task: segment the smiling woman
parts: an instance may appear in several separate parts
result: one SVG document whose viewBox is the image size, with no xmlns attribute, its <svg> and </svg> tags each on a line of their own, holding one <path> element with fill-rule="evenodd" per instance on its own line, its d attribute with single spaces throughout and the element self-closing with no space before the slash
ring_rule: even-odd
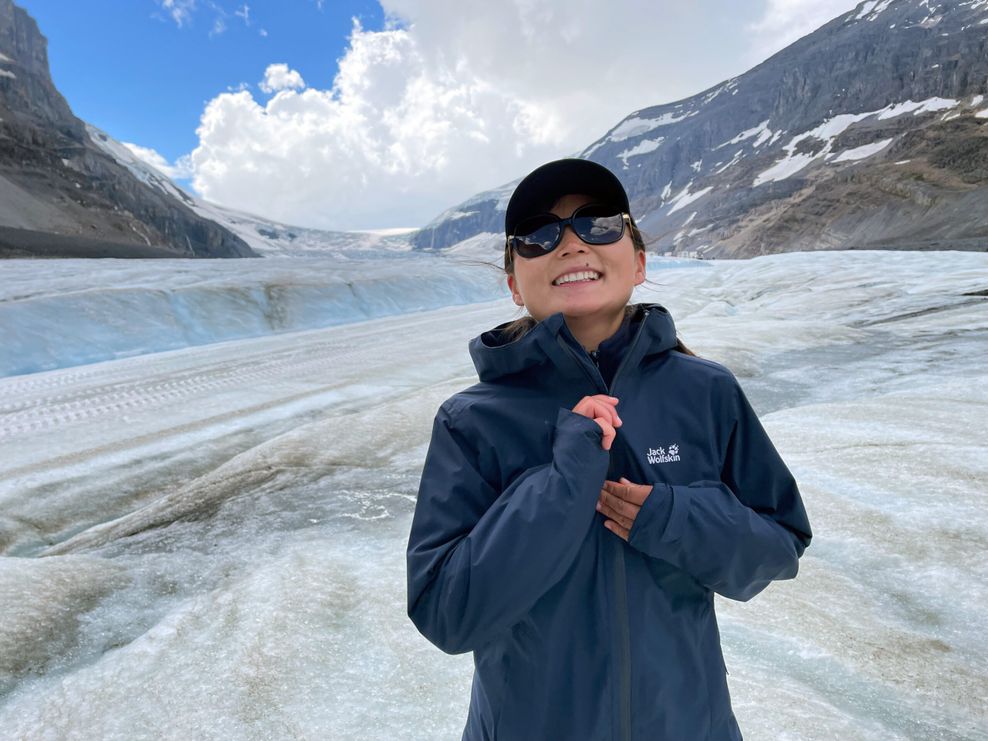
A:
<svg viewBox="0 0 988 741">
<path fill-rule="evenodd" d="M 812 534 L 795 481 L 769 439 L 730 370 L 681 350 L 670 313 L 660 304 L 627 305 L 633 290 L 645 277 L 644 245 L 636 232 L 622 184 L 607 168 L 585 160 L 558 160 L 533 171 L 516 187 L 506 210 L 506 269 L 514 301 L 531 313 L 521 332 L 506 323 L 474 339 L 469 346 L 481 382 L 447 399 L 436 416 L 407 549 L 408 614 L 428 640 L 448 653 L 474 652 L 475 673 L 464 739 L 616 738 L 740 739 L 731 705 L 714 609 L 714 594 L 747 601 L 774 580 L 792 578 Z"/>
</svg>

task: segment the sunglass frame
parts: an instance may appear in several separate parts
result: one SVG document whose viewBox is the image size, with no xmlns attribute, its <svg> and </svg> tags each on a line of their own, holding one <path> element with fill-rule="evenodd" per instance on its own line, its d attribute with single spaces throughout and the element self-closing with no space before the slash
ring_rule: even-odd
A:
<svg viewBox="0 0 988 741">
<path fill-rule="evenodd" d="M 528 236 L 535 232 L 519 236 L 516 231 L 506 241 L 507 250 L 526 259 L 534 259 L 551 253 L 560 245 L 567 224 L 580 240 L 587 244 L 596 245 L 614 244 L 622 239 L 625 233 L 627 225 L 633 224 L 629 213 L 622 211 L 618 211 L 613 215 L 621 217 L 621 229 L 615 238 L 602 241 L 590 241 L 574 227 L 574 220 L 580 217 L 580 212 L 588 208 L 599 207 L 605 204 L 595 204 L 591 203 L 578 208 L 568 217 L 563 218 L 550 214 L 544 214 L 555 217 L 555 222 L 548 222 L 545 226 L 553 225 L 557 227 L 558 231 L 550 248 L 546 249 L 523 240 L 524 236 Z M 526 250 L 519 249 L 519 243 L 530 249 L 531 254 L 526 254 Z M 536 216 L 532 216 L 524 221 L 528 221 Z"/>
</svg>

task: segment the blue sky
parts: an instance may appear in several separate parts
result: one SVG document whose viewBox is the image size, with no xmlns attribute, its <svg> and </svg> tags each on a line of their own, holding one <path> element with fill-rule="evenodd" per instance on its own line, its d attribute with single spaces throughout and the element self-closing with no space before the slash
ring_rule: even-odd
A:
<svg viewBox="0 0 988 741">
<path fill-rule="evenodd" d="M 53 79 L 78 117 L 99 127 L 202 198 L 292 225 L 332 229 L 363 229 L 419 226 L 478 192 L 503 185 L 547 160 L 578 153 L 635 110 L 688 97 L 740 74 L 799 37 L 855 5 L 855 0 L 696 0 L 374 0 L 15 0 L 36 19 L 47 38 Z"/>
<path fill-rule="evenodd" d="M 109 132 L 115 138 L 154 148 L 171 162 L 192 150 L 198 142 L 195 131 L 206 103 L 218 94 L 242 83 L 256 84 L 270 62 L 287 62 L 311 85 L 330 87 L 336 72 L 336 61 L 344 54 L 354 17 L 369 31 L 383 28 L 383 11 L 377 0 L 293 0 L 249 2 L 198 2 L 180 26 L 168 10 L 155 0 L 14 0 L 32 15 L 49 41 L 49 58 L 53 80 L 77 116 Z"/>
</svg>

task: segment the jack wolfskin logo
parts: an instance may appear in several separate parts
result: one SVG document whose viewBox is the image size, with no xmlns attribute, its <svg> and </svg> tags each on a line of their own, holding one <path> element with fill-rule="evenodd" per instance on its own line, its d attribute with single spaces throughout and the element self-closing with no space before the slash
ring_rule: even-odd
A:
<svg viewBox="0 0 988 741">
<path fill-rule="evenodd" d="M 679 445 L 674 443 L 668 446 L 668 451 L 665 447 L 649 448 L 646 457 L 649 464 L 675 462 L 680 460 L 679 449 Z"/>
</svg>

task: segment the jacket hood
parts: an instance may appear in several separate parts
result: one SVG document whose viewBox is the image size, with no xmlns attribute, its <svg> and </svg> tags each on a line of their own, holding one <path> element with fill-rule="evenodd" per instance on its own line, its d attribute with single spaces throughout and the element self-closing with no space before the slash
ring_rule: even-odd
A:
<svg viewBox="0 0 988 741">
<path fill-rule="evenodd" d="M 506 322 L 474 338 L 469 344 L 469 351 L 481 381 L 490 382 L 509 375 L 520 373 L 543 364 L 552 363 L 559 365 L 561 370 L 572 372 L 572 363 L 567 364 L 561 357 L 564 342 L 579 346 L 569 330 L 561 313 L 556 313 L 543 320 L 522 336 L 512 341 L 505 339 L 504 331 L 511 322 Z M 675 326 L 669 310 L 658 304 L 638 304 L 632 322 L 642 321 L 640 342 L 644 349 L 642 358 L 669 350 L 677 346 Z"/>
</svg>

